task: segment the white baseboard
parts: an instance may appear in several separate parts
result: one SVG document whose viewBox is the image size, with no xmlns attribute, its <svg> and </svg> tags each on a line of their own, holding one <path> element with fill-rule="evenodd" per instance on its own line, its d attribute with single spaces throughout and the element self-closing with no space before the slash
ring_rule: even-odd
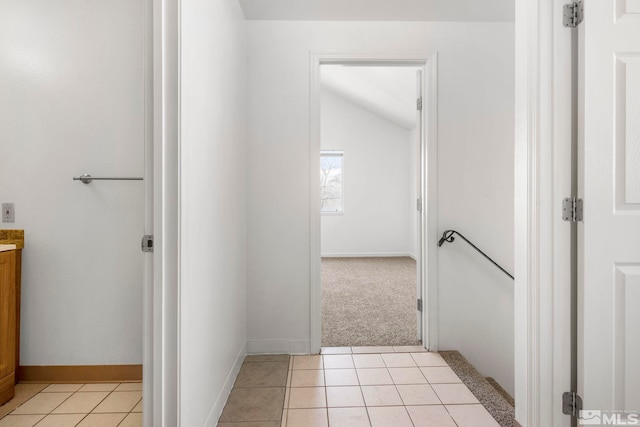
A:
<svg viewBox="0 0 640 427">
<path fill-rule="evenodd" d="M 309 340 L 292 340 L 279 339 L 275 340 L 248 340 L 247 345 L 247 354 L 299 354 L 309 354 Z"/>
<path fill-rule="evenodd" d="M 205 423 L 205 427 L 216 427 L 225 405 L 244 361 L 246 354 L 246 343 L 241 348 L 228 375 L 215 403 L 209 414 Z"/>
<path fill-rule="evenodd" d="M 416 259 L 416 255 L 406 252 L 350 252 L 346 253 L 322 253 L 321 256 L 323 258 L 338 258 L 361 257 L 410 257 Z"/>
</svg>

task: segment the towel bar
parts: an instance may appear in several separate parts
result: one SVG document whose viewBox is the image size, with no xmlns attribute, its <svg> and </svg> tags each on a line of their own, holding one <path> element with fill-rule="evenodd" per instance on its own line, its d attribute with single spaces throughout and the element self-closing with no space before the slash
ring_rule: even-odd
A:
<svg viewBox="0 0 640 427">
<path fill-rule="evenodd" d="M 141 177 L 93 177 L 89 174 L 84 174 L 78 177 L 73 177 L 73 181 L 80 181 L 85 184 L 89 184 L 94 180 L 107 180 L 118 181 L 122 180 L 131 181 L 131 180 L 140 181 L 144 179 Z"/>
</svg>

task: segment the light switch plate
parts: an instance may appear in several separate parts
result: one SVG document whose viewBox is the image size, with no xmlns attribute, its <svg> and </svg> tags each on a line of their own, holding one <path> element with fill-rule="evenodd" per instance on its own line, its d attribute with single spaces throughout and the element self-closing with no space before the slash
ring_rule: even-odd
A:
<svg viewBox="0 0 640 427">
<path fill-rule="evenodd" d="M 15 213 L 14 204 L 12 203 L 2 203 L 2 222 L 15 222 Z"/>
</svg>

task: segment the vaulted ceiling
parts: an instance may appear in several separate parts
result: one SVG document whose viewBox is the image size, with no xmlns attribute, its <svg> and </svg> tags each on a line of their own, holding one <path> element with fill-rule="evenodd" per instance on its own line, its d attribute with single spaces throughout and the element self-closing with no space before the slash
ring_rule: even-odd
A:
<svg viewBox="0 0 640 427">
<path fill-rule="evenodd" d="M 514 0 L 239 0 L 244 12 L 245 18 L 249 20 L 317 20 L 350 21 L 437 21 L 472 22 L 514 22 Z"/>
<path fill-rule="evenodd" d="M 321 69 L 321 76 L 322 88 L 354 104 L 409 130 L 414 128 L 416 123 L 417 73 L 418 67 L 349 66 L 337 65 L 323 65 Z"/>
<path fill-rule="evenodd" d="M 434 21 L 457 22 L 514 22 L 515 0 L 238 0 L 247 20 L 352 21 Z M 407 129 L 415 127 L 415 69 L 396 69 L 381 67 L 372 68 L 333 66 L 326 66 L 322 73 L 323 88 L 355 104 L 389 120 Z"/>
</svg>

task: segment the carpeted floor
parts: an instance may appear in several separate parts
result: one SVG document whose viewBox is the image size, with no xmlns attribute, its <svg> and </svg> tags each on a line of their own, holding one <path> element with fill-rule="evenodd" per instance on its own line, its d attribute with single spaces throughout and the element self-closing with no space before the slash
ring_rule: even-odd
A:
<svg viewBox="0 0 640 427">
<path fill-rule="evenodd" d="M 501 427 L 511 427 L 515 426 L 514 419 L 514 402 L 512 397 L 493 379 L 484 378 L 458 351 L 440 351 L 439 354 L 443 357 L 450 367 L 494 418 Z"/>
<path fill-rule="evenodd" d="M 386 258 L 322 258 L 322 347 L 360 346 L 417 345 L 416 277 L 416 263 L 411 257 L 390 257 Z"/>
</svg>

